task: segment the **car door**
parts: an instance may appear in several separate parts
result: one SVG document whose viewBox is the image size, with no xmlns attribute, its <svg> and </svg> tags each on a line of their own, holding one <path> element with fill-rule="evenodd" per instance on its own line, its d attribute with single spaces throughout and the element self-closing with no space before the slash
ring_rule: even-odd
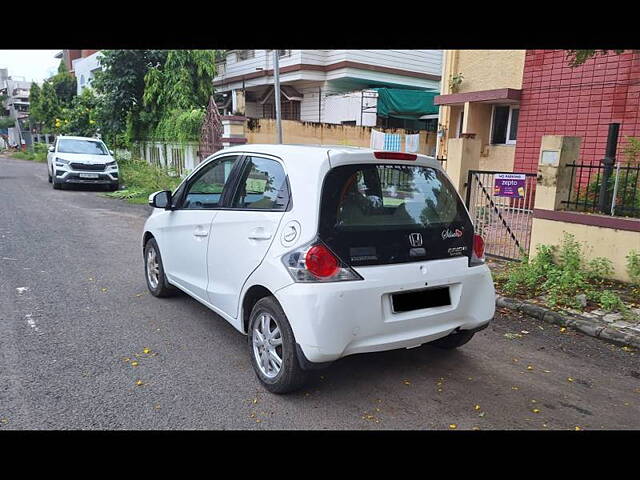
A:
<svg viewBox="0 0 640 480">
<path fill-rule="evenodd" d="M 235 191 L 228 208 L 219 211 L 212 225 L 207 260 L 209 274 L 208 293 L 211 303 L 233 318 L 237 317 L 240 293 L 246 280 L 262 261 L 276 235 L 277 229 L 290 200 L 288 180 L 282 163 L 276 158 L 248 153 L 244 160 L 236 182 Z"/>
<path fill-rule="evenodd" d="M 160 247 L 166 274 L 169 281 L 201 299 L 207 301 L 207 277 L 206 256 L 209 243 L 208 239 L 212 221 L 219 212 L 224 200 L 229 182 L 240 156 L 236 154 L 223 156 L 213 160 L 197 171 L 188 179 L 180 193 L 172 210 L 166 212 L 167 217 L 161 228 L 161 243 Z"/>
</svg>

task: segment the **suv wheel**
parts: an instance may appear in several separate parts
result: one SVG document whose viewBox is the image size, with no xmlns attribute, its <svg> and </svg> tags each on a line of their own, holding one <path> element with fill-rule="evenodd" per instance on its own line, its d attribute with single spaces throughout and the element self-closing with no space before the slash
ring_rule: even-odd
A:
<svg viewBox="0 0 640 480">
<path fill-rule="evenodd" d="M 51 183 L 52 183 L 52 177 L 51 172 L 52 171 L 48 170 L 48 182 Z"/>
<path fill-rule="evenodd" d="M 434 341 L 428 344 L 438 348 L 445 349 L 454 349 L 459 347 L 469 342 L 474 336 L 474 332 L 467 332 L 463 331 L 458 333 L 453 333 Z"/>
<path fill-rule="evenodd" d="M 166 278 L 159 249 L 154 238 L 151 238 L 146 244 L 144 249 L 145 269 L 145 277 L 148 288 L 152 295 L 159 297 L 167 297 L 176 294 L 176 288 L 169 284 Z"/>
<path fill-rule="evenodd" d="M 54 189 L 62 189 L 62 184 L 56 181 L 55 175 L 54 177 L 53 175 L 51 180 L 53 188 Z"/>
<path fill-rule="evenodd" d="M 307 379 L 307 372 L 301 369 L 296 352 L 296 344 L 294 336 L 286 315 L 274 297 L 270 296 L 261 299 L 256 303 L 251 312 L 247 337 L 250 350 L 251 361 L 258 378 L 267 390 L 273 393 L 287 393 L 301 388 Z"/>
</svg>

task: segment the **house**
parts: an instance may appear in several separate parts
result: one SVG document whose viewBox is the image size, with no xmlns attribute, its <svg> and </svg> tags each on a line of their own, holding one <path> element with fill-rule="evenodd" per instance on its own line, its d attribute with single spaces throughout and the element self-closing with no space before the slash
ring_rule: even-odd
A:
<svg viewBox="0 0 640 480">
<path fill-rule="evenodd" d="M 428 92 L 439 91 L 442 55 L 440 50 L 278 50 L 279 58 L 281 93 L 281 115 L 283 120 L 365 126 L 380 126 L 392 128 L 435 129 L 437 113 L 432 101 L 428 102 L 431 108 L 421 112 L 413 112 L 409 115 L 398 115 L 389 109 L 385 109 L 385 115 L 380 115 L 378 101 L 380 88 L 385 88 L 388 96 L 397 90 L 411 90 L 417 98 Z M 273 50 L 228 50 L 224 59 L 216 65 L 217 73 L 214 82 L 221 114 L 242 114 L 250 118 L 275 118 L 273 62 Z"/>
<path fill-rule="evenodd" d="M 435 98 L 435 103 L 440 106 L 438 156 L 447 157 L 447 139 L 470 135 L 481 140 L 480 169 L 513 171 L 518 130 L 519 106 L 522 87 L 525 50 L 446 50 L 445 55 L 441 95 Z"/>
<path fill-rule="evenodd" d="M 82 50 L 64 50 L 55 55 L 55 58 L 60 58 L 64 61 L 67 68 L 72 75 L 76 77 L 77 81 L 77 93 L 78 95 L 91 84 L 96 72 L 101 69 L 99 59 L 102 54 L 99 50 L 94 50 L 84 49 Z"/>
<path fill-rule="evenodd" d="M 9 76 L 7 68 L 0 69 L 0 95 L 6 95 L 6 98 L 0 106 L 0 111 L 3 116 L 8 116 L 16 121 L 15 127 L 8 128 L 8 141 L 10 145 L 19 145 L 23 143 L 29 144 L 30 142 L 28 117 L 29 115 L 29 95 L 31 82 L 26 81 L 24 77 Z M 27 135 L 29 138 L 24 138 Z"/>
<path fill-rule="evenodd" d="M 631 50 L 617 56 L 614 52 L 595 57 L 578 67 L 570 68 L 566 50 L 447 50 L 445 54 L 441 95 L 433 100 L 440 108 L 438 153 L 446 157 L 448 140 L 465 136 L 477 138 L 481 140 L 479 169 L 536 173 L 542 135 L 565 135 L 582 137 L 580 160 L 586 162 L 600 161 L 604 156 L 609 122 L 620 123 L 620 147 L 628 136 L 640 136 L 640 53 Z"/>
</svg>

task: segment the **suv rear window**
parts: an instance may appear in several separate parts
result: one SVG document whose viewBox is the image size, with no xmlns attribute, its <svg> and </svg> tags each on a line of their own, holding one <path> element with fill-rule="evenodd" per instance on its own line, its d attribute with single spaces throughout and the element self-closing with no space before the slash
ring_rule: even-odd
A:
<svg viewBox="0 0 640 480">
<path fill-rule="evenodd" d="M 364 265 L 407 262 L 464 255 L 470 257 L 473 231 L 469 217 L 457 193 L 445 175 L 437 169 L 428 167 L 381 164 L 362 164 L 336 167 L 327 174 L 323 187 L 320 227 L 320 236 L 344 260 L 354 265 Z"/>
</svg>

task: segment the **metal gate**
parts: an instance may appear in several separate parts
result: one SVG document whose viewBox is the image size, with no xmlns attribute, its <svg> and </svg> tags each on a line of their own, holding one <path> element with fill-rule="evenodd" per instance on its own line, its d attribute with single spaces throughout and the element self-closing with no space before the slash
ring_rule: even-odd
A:
<svg viewBox="0 0 640 480">
<path fill-rule="evenodd" d="M 212 94 L 210 98 L 201 130 L 198 153 L 199 161 L 201 163 L 204 159 L 223 148 L 222 141 L 223 131 L 222 120 Z"/>
<path fill-rule="evenodd" d="M 475 232 L 483 237 L 485 244 L 485 254 L 489 256 L 510 260 L 521 260 L 529 251 L 536 181 L 536 174 L 528 173 L 470 170 L 468 174 L 466 193 L 466 205 L 473 221 Z"/>
</svg>

